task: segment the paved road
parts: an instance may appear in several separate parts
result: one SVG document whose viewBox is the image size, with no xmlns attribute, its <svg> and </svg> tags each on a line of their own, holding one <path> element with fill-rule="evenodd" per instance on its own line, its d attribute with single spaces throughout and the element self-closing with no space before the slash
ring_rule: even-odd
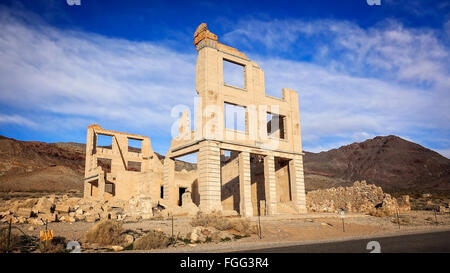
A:
<svg viewBox="0 0 450 273">
<path fill-rule="evenodd" d="M 441 252 L 450 253 L 450 231 L 446 231 L 442 232 L 439 232 L 405 235 L 386 237 L 379 237 L 371 239 L 363 239 L 326 243 L 280 247 L 243 251 L 240 253 L 367 253 L 374 249 L 367 250 L 367 244 L 371 241 L 378 241 L 380 245 L 380 251 L 383 253 L 432 253 Z"/>
</svg>

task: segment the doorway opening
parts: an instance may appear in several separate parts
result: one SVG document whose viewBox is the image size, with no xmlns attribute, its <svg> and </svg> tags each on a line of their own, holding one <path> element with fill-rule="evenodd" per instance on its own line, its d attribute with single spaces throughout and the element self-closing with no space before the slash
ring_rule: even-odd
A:
<svg viewBox="0 0 450 273">
<path fill-rule="evenodd" d="M 179 187 L 179 191 L 178 204 L 180 206 L 182 206 L 182 195 L 186 192 L 187 188 L 185 187 Z"/>
</svg>

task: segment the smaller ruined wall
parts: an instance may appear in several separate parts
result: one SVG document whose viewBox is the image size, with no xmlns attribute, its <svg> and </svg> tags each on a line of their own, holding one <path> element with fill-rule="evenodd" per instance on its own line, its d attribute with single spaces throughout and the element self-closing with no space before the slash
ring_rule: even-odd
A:
<svg viewBox="0 0 450 273">
<path fill-rule="evenodd" d="M 382 188 L 371 184 L 367 184 L 365 180 L 361 182 L 357 181 L 350 187 L 342 187 L 317 190 L 308 192 L 306 198 L 306 203 L 308 211 L 313 212 L 337 212 L 343 209 L 349 212 L 354 212 L 367 213 L 378 216 L 387 215 L 392 215 L 398 211 L 401 212 L 410 210 L 409 197 L 405 195 L 399 202 L 388 194 L 383 192 Z"/>
</svg>

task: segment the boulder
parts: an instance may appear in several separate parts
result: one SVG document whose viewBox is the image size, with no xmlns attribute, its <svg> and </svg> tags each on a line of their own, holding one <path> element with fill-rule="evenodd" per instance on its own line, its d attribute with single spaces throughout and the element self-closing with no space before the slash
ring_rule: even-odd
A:
<svg viewBox="0 0 450 273">
<path fill-rule="evenodd" d="M 48 223 L 52 222 L 56 222 L 58 218 L 57 214 L 53 213 L 40 213 L 39 215 L 38 213 L 38 218 L 42 219 L 44 222 L 48 222 Z"/>
<path fill-rule="evenodd" d="M 55 211 L 59 212 L 63 212 L 68 213 L 70 212 L 70 206 L 66 204 L 57 204 L 55 207 Z"/>
<path fill-rule="evenodd" d="M 88 222 L 95 222 L 99 220 L 100 220 L 100 216 L 97 214 L 89 214 L 91 215 L 87 215 L 85 219 Z"/>
<path fill-rule="evenodd" d="M 149 215 L 153 216 L 153 208 L 158 204 L 149 197 L 142 196 L 139 196 L 131 198 L 125 207 L 125 212 L 126 214 L 131 216 L 142 215 Z"/>
<path fill-rule="evenodd" d="M 18 208 L 15 214 L 16 214 L 16 216 L 24 217 L 26 218 L 31 217 L 32 213 L 32 209 L 30 208 Z"/>
<path fill-rule="evenodd" d="M 116 252 L 121 251 L 125 248 L 124 247 L 116 245 L 112 246 L 111 245 L 111 249 Z"/>
<path fill-rule="evenodd" d="M 132 235 L 128 234 L 127 233 L 124 237 L 124 245 L 126 246 L 131 245 L 134 241 L 134 237 Z"/>
<path fill-rule="evenodd" d="M 54 208 L 54 205 L 50 199 L 46 197 L 43 197 L 38 200 L 37 204 L 33 207 L 33 211 L 36 213 L 52 213 Z"/>
</svg>

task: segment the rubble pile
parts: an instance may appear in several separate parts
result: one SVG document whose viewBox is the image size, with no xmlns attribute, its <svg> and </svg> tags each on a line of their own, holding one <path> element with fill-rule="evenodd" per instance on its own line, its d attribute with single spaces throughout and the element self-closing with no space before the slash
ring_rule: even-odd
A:
<svg viewBox="0 0 450 273">
<path fill-rule="evenodd" d="M 140 219 L 164 218 L 170 215 L 179 216 L 195 215 L 198 210 L 197 206 L 191 202 L 188 202 L 188 198 L 184 198 L 183 206 L 169 209 L 158 201 L 142 196 L 134 197 L 127 202 L 122 200 L 100 201 L 75 197 L 50 195 L 39 198 L 31 198 L 23 200 L 8 200 L 0 204 L 0 222 L 7 222 L 23 224 L 27 223 L 35 225 L 44 225 L 51 222 L 69 222 L 71 223 L 79 221 L 94 222 L 104 219 L 109 219 L 130 222 L 134 222 Z"/>
<path fill-rule="evenodd" d="M 398 211 L 401 212 L 405 212 L 410 210 L 409 196 L 405 195 L 398 201 L 390 195 L 383 192 L 382 188 L 371 184 L 367 184 L 366 181 L 355 181 L 353 186 L 324 189 L 308 192 L 306 197 L 307 209 L 311 212 L 337 212 L 343 209 L 348 212 L 353 212 L 366 213 L 377 216 L 392 215 Z"/>
</svg>

